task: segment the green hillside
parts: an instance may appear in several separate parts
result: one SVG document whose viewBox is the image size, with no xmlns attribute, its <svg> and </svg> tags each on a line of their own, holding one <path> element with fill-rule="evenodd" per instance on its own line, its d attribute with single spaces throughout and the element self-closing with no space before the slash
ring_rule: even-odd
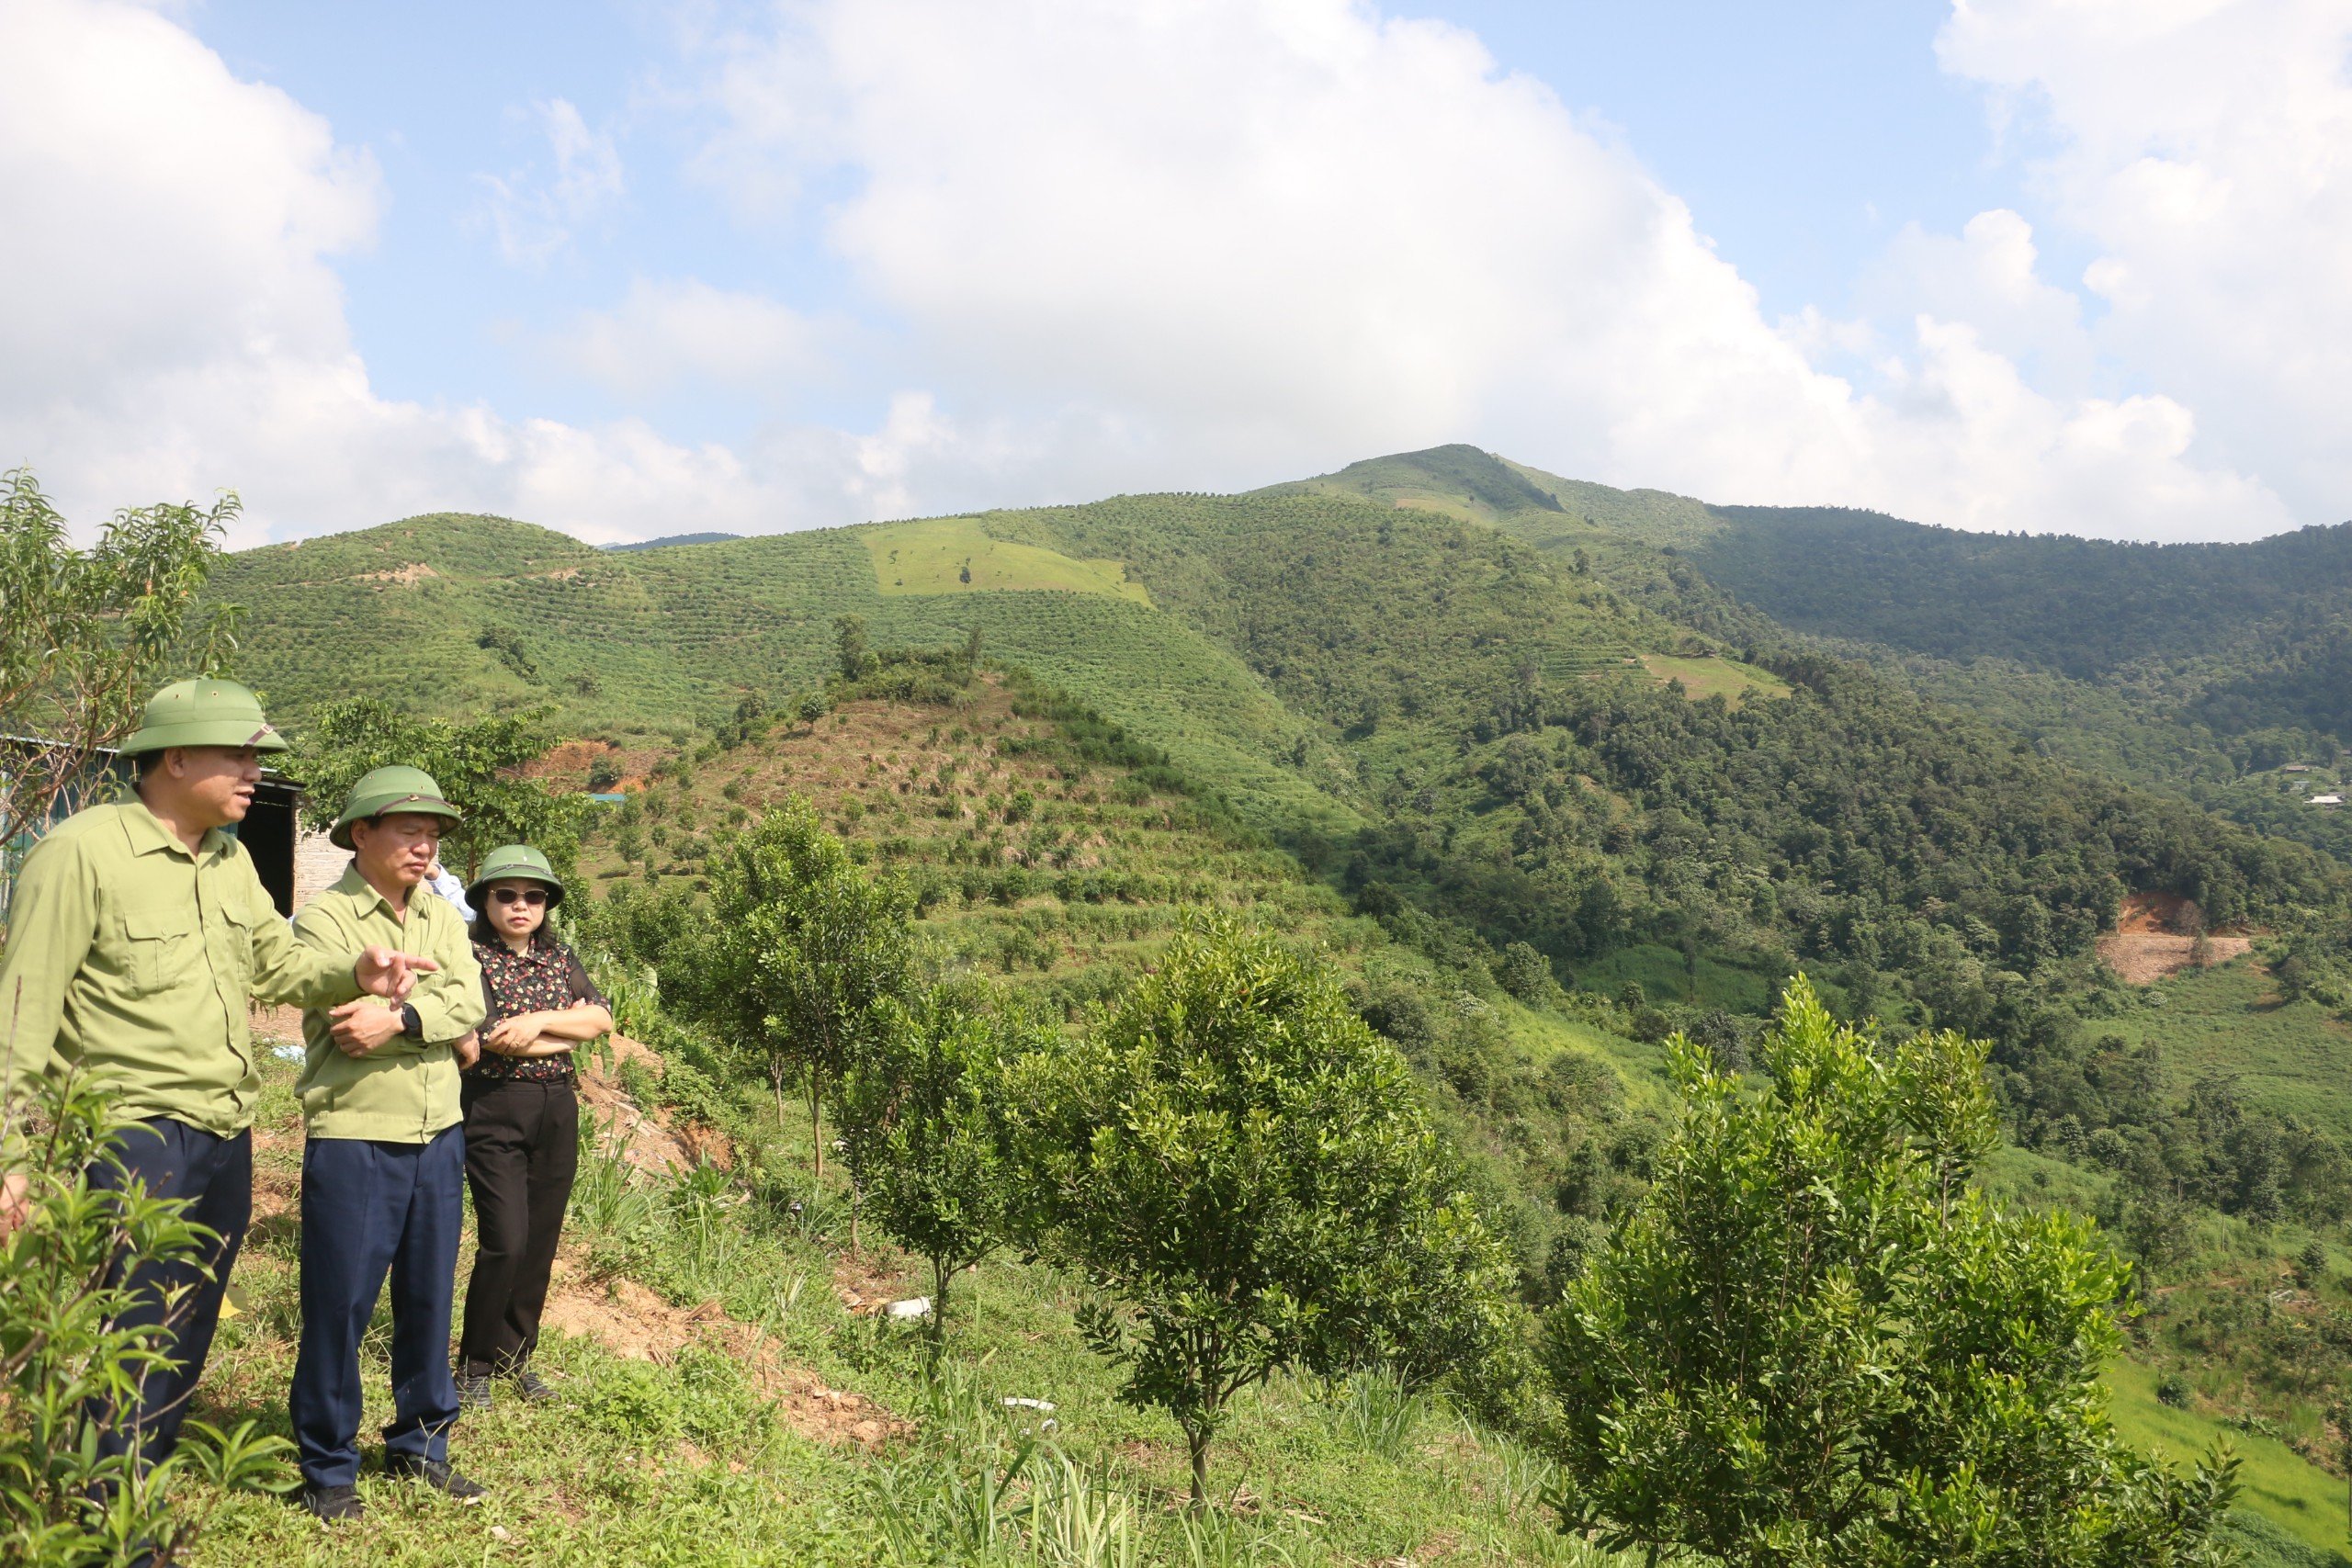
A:
<svg viewBox="0 0 2352 1568">
<path fill-rule="evenodd" d="M 596 752 L 644 789 L 590 841 L 586 864 L 600 891 L 686 897 L 723 836 L 786 788 L 808 793 L 868 859 L 913 878 L 943 950 L 1081 1010 L 1148 965 L 1182 906 L 1222 906 L 1331 948 L 1364 1019 L 1404 1048 L 1510 1213 L 1529 1301 L 1557 1286 L 1641 1179 L 1664 1037 L 1679 1027 L 1739 1062 L 1787 976 L 1803 970 L 1843 1012 L 1989 1038 L 2006 1120 L 2043 1193 L 2098 1206 L 2146 1273 L 2151 1311 L 2135 1352 L 2154 1366 L 2210 1368 L 2205 1415 L 2267 1424 L 2307 1458 L 2337 1462 L 2314 1389 L 2344 1371 L 2333 1295 L 2286 1314 L 2270 1284 L 2313 1242 L 2340 1247 L 2352 1205 L 2352 1108 L 2330 1082 L 2337 1024 L 2319 1000 L 2265 1010 L 2251 964 L 2143 991 L 2116 978 L 2094 949 L 2132 893 L 2194 901 L 2209 921 L 2338 944 L 2352 886 L 2323 820 L 2295 817 L 2303 773 L 2248 773 L 2233 755 L 2264 734 L 2188 718 L 2189 661 L 2116 632 L 2098 647 L 2143 650 L 2083 674 L 2021 630 L 2037 616 L 2091 614 L 2030 592 L 1994 615 L 2018 647 L 1887 641 L 1903 615 L 1836 623 L 1826 589 L 1773 613 L 1772 521 L 1665 494 L 1577 484 L 1465 447 L 1441 447 L 1242 496 L 1164 495 L 611 553 L 503 519 L 438 516 L 234 557 L 213 592 L 251 610 L 244 667 L 295 729 L 323 701 L 365 689 L 437 713 L 542 709 L 571 738 L 560 776 L 582 782 Z M 986 675 L 929 710 L 842 676 L 834 623 L 851 614 L 886 653 L 975 646 Z M 1161 758 L 1113 765 L 1084 750 L 1093 725 Z"/>
<path fill-rule="evenodd" d="M 1722 525 L 1685 558 L 1713 584 L 1790 629 L 1892 656 L 1923 691 L 1983 711 L 2077 760 L 2142 769 L 2142 776 L 2215 790 L 2286 761 L 2330 761 L 2352 732 L 2352 525 L 2313 527 L 2247 544 L 2154 546 L 2040 536 L 1975 535 L 1841 510 L 1721 507 Z"/>
</svg>

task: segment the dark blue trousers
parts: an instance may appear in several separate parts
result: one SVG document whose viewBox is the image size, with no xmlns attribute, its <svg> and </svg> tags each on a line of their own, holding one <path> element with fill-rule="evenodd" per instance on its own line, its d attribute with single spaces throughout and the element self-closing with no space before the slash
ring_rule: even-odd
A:
<svg viewBox="0 0 2352 1568">
<path fill-rule="evenodd" d="M 252 1184 L 251 1135 L 220 1136 L 167 1117 L 133 1123 L 119 1134 L 120 1168 L 96 1163 L 86 1172 L 91 1190 L 119 1191 L 130 1180 L 141 1181 L 149 1196 L 187 1200 L 186 1219 L 208 1227 L 219 1236 L 196 1259 L 166 1265 L 141 1263 L 125 1273 L 119 1259 L 113 1278 L 134 1292 L 134 1304 L 114 1321 L 120 1326 L 164 1325 L 169 1329 L 171 1363 L 145 1370 L 132 1407 L 118 1409 L 107 1401 L 92 1401 L 85 1413 L 97 1427 L 100 1452 L 112 1456 L 137 1450 L 142 1468 L 158 1463 L 172 1453 L 214 1337 L 226 1286 L 250 1221 Z M 167 1305 L 172 1292 L 183 1290 L 187 1293 Z"/>
<path fill-rule="evenodd" d="M 288 1408 L 302 1476 L 311 1487 L 354 1484 L 359 1469 L 357 1433 L 363 1401 L 358 1351 L 389 1271 L 391 1288 L 393 1421 L 382 1429 L 388 1453 L 444 1461 L 448 1433 L 459 1413 L 449 1355 L 455 1269 L 459 1247 L 464 1166 L 463 1128 L 450 1127 L 423 1145 L 350 1139 L 311 1139 L 306 1147 L 301 1194 L 300 1287 L 302 1327 Z"/>
</svg>

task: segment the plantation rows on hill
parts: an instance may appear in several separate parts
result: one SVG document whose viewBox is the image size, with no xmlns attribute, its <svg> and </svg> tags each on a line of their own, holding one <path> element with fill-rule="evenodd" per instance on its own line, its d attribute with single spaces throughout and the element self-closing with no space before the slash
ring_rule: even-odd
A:
<svg viewBox="0 0 2352 1568">
<path fill-rule="evenodd" d="M 815 801 L 862 863 L 907 878 L 939 959 L 1046 998 L 1073 1021 L 1146 972 L 1190 911 L 1219 909 L 1324 948 L 1348 975 L 1357 1006 L 1423 1070 L 1444 1122 L 1478 1160 L 1510 1216 L 1535 1292 L 1558 1235 L 1600 1215 L 1628 1190 L 1621 1179 L 1656 1135 L 1657 1051 L 1630 1038 L 1631 1013 L 1598 998 L 1573 1010 L 1539 965 L 1516 997 L 1484 969 L 1443 969 L 1236 818 L 1136 742 L 1049 694 L 984 676 L 935 706 L 838 692 L 831 712 L 700 756 L 667 754 L 624 780 L 629 799 L 602 815 L 582 854 L 582 870 L 605 896 L 611 919 L 659 929 L 664 901 L 692 903 L 716 843 L 771 806 L 797 796 Z M 567 748 L 556 782 L 584 784 L 599 763 L 594 749 Z"/>
</svg>

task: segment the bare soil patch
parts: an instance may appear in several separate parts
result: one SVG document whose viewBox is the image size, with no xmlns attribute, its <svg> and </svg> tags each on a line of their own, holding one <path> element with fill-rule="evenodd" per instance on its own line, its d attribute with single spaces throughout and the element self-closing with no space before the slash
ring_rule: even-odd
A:
<svg viewBox="0 0 2352 1568">
<path fill-rule="evenodd" d="M 863 1394 L 829 1388 L 811 1370 L 782 1362 L 773 1343 L 752 1327 L 728 1318 L 714 1301 L 688 1310 L 672 1304 L 646 1287 L 623 1278 L 586 1282 L 570 1258 L 558 1260 L 542 1325 L 593 1340 L 616 1356 L 669 1365 L 682 1348 L 697 1345 L 716 1349 L 744 1366 L 796 1432 L 813 1440 L 875 1450 L 912 1432 L 912 1425 Z"/>
<path fill-rule="evenodd" d="M 375 571 L 357 574 L 354 580 L 363 581 L 387 581 L 409 587 L 421 581 L 437 578 L 440 574 L 423 562 L 413 562 L 396 569 Z"/>
<path fill-rule="evenodd" d="M 609 1071 L 589 1060 L 582 1060 L 578 1093 L 584 1114 L 592 1111 L 602 1124 L 618 1131 L 623 1156 L 637 1169 L 655 1175 L 695 1167 L 700 1156 L 724 1167 L 729 1163 L 724 1141 L 714 1134 L 697 1135 L 697 1129 L 675 1129 L 667 1111 L 643 1110 L 622 1089 L 616 1074 L 623 1065 L 633 1060 L 650 1063 L 658 1072 L 660 1054 L 628 1037 L 616 1033 L 608 1038 L 611 1066 Z"/>
<path fill-rule="evenodd" d="M 560 789 L 586 791 L 591 769 L 599 759 L 607 761 L 616 776 L 613 790 L 622 792 L 643 788 L 650 770 L 663 759 L 664 752 L 657 747 L 624 748 L 606 740 L 591 739 L 565 741 L 523 769 L 524 774 Z"/>
<path fill-rule="evenodd" d="M 837 1297 L 848 1311 L 867 1314 L 882 1313 L 891 1303 L 923 1292 L 910 1271 L 894 1248 L 869 1246 L 857 1257 L 845 1256 L 836 1260 L 831 1281 Z"/>
<path fill-rule="evenodd" d="M 2115 931 L 2103 934 L 2095 944 L 2099 957 L 2119 977 L 2132 985 L 2150 985 L 2192 967 L 2198 938 L 2193 934 L 2202 921 L 2202 913 L 2193 902 L 2174 894 L 2132 894 L 2125 901 Z M 2242 934 L 2212 933 L 2205 937 L 2209 964 L 2221 965 L 2244 956 L 2252 949 L 2251 938 Z"/>
</svg>

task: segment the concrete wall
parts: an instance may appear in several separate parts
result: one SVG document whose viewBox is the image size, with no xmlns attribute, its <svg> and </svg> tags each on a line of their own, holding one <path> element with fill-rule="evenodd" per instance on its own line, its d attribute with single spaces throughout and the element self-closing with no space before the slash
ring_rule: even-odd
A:
<svg viewBox="0 0 2352 1568">
<path fill-rule="evenodd" d="M 351 860 L 348 852 L 332 846 L 324 833 L 305 829 L 299 835 L 295 848 L 294 906 L 298 912 L 321 892 L 331 886 L 342 874 Z"/>
</svg>

